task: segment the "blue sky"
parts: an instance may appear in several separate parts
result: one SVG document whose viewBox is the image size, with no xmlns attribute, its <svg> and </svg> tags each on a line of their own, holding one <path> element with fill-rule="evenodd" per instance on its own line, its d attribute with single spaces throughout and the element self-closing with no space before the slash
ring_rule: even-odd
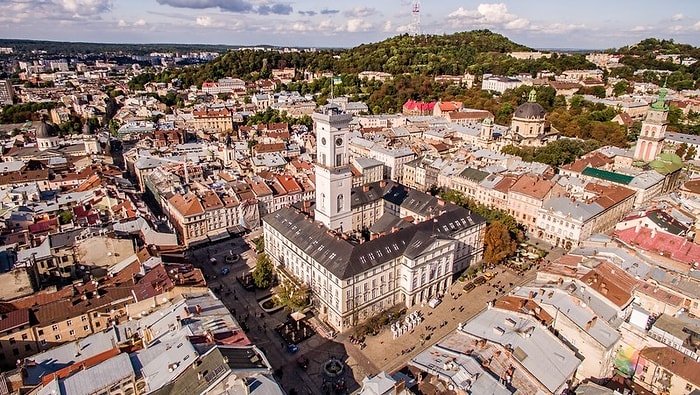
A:
<svg viewBox="0 0 700 395">
<path fill-rule="evenodd" d="M 348 47 L 381 40 L 387 37 L 406 32 L 411 21 L 412 0 L 356 0 L 352 2 L 305 0 L 288 1 L 280 0 L 0 0 L 0 37 L 76 41 L 146 43 L 160 42 L 247 45 L 262 44 L 317 47 L 331 46 Z M 505 35 L 515 42 L 537 48 L 610 48 L 635 43 L 647 37 L 672 38 L 677 42 L 700 46 L 700 1 L 694 0 L 605 0 L 570 1 L 566 0 L 514 0 L 497 2 L 438 0 L 423 0 L 420 11 L 421 29 L 424 33 L 438 34 L 477 29 L 488 29 Z"/>
</svg>

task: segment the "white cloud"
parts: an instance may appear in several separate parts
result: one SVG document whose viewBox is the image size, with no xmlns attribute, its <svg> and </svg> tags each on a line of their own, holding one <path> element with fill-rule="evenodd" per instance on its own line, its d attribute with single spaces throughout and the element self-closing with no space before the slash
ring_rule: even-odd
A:
<svg viewBox="0 0 700 395">
<path fill-rule="evenodd" d="M 109 11 L 112 7 L 112 0 L 58 0 L 57 4 L 67 11 L 72 13 L 77 16 L 83 16 L 94 15 Z"/>
<path fill-rule="evenodd" d="M 120 19 L 117 24 L 118 27 L 122 28 L 127 26 L 127 22 L 123 19 Z"/>
<path fill-rule="evenodd" d="M 447 25 L 454 29 L 465 29 L 482 28 L 499 29 L 511 31 L 525 31 L 538 32 L 548 34 L 561 34 L 585 28 L 584 24 L 572 24 L 558 23 L 540 24 L 534 23 L 526 18 L 513 14 L 509 12 L 506 4 L 502 3 L 480 3 L 475 10 L 472 10 L 461 7 L 447 15 Z"/>
<path fill-rule="evenodd" d="M 684 19 L 684 14 L 680 13 L 673 15 L 671 19 L 674 21 L 680 21 Z"/>
<path fill-rule="evenodd" d="M 693 25 L 690 27 L 694 30 L 700 30 L 700 21 L 697 22 Z"/>
<path fill-rule="evenodd" d="M 637 25 L 630 29 L 631 32 L 645 32 L 653 30 L 653 28 L 649 26 Z"/>
<path fill-rule="evenodd" d="M 352 9 L 345 11 L 344 14 L 347 17 L 362 18 L 370 16 L 376 13 L 376 9 L 375 8 L 365 7 L 356 7 Z"/>
<path fill-rule="evenodd" d="M 391 21 L 392 20 L 387 20 L 385 23 L 383 28 L 382 31 L 385 32 L 389 33 L 392 32 L 393 25 Z"/>
<path fill-rule="evenodd" d="M 346 24 L 339 27 L 339 31 L 354 32 L 367 31 L 373 28 L 372 24 L 364 20 L 359 18 L 354 19 L 346 20 Z"/>
<path fill-rule="evenodd" d="M 135 21 L 133 25 L 136 26 L 144 26 L 146 25 L 146 21 L 143 19 L 139 19 Z"/>
</svg>

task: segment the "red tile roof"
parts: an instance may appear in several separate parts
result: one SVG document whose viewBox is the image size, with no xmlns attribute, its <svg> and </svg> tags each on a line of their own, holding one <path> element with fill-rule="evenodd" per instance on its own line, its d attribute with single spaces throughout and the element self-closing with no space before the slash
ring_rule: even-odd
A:
<svg viewBox="0 0 700 395">
<path fill-rule="evenodd" d="M 700 262 L 700 246 L 682 237 L 664 232 L 657 232 L 651 228 L 642 227 L 637 231 L 636 227 L 629 227 L 631 228 L 616 231 L 617 238 L 625 242 L 637 246 L 645 250 L 659 254 L 690 265 Z"/>
<path fill-rule="evenodd" d="M 29 309 L 25 308 L 7 312 L 0 315 L 0 333 L 3 333 L 7 331 L 12 330 L 21 326 L 27 326 L 30 324 L 30 320 Z"/>
<path fill-rule="evenodd" d="M 696 386 L 700 386 L 700 362 L 686 356 L 680 352 L 669 347 L 646 347 L 640 352 L 640 356 L 648 361 L 653 361 L 656 365 L 660 366 L 676 375 L 681 377 Z"/>
</svg>

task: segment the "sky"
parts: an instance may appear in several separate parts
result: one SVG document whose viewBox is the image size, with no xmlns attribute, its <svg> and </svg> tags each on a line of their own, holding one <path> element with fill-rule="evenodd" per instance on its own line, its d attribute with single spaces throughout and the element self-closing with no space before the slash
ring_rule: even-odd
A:
<svg viewBox="0 0 700 395">
<path fill-rule="evenodd" d="M 413 17 L 413 0 L 357 0 L 353 1 L 285 0 L 0 0 L 0 38 L 117 43 L 189 43 L 242 45 L 246 46 L 262 44 L 303 47 L 349 47 L 377 41 L 409 31 Z M 630 45 L 649 37 L 673 39 L 677 42 L 700 46 L 700 0 L 590 0 L 582 1 L 560 0 L 513 0 L 494 2 L 455 0 L 423 0 L 420 5 L 420 29 L 422 33 L 439 34 L 478 29 L 487 29 L 504 35 L 517 43 L 536 48 L 559 48 L 604 49 Z"/>
</svg>

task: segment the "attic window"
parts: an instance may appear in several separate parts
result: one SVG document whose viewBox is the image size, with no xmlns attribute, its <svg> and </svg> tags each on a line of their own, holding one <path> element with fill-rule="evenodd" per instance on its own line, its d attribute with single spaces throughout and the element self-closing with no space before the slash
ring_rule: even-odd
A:
<svg viewBox="0 0 700 395">
<path fill-rule="evenodd" d="M 360 257 L 360 261 L 362 264 L 366 264 L 366 260 L 364 256 L 362 256 Z"/>
<path fill-rule="evenodd" d="M 331 253 L 329 257 L 329 260 L 331 260 L 335 258 L 336 257 L 336 253 Z"/>
</svg>

